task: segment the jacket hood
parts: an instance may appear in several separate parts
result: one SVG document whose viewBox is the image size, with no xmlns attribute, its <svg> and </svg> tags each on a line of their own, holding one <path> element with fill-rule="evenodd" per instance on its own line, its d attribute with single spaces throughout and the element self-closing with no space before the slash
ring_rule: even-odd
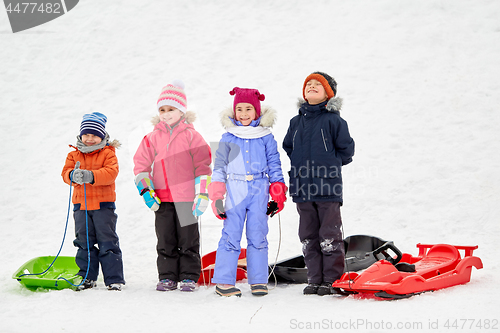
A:
<svg viewBox="0 0 500 333">
<path fill-rule="evenodd" d="M 261 106 L 261 113 L 260 122 L 258 126 L 267 127 L 271 127 L 275 124 L 277 117 L 276 111 L 270 107 L 266 106 Z M 225 108 L 220 114 L 220 118 L 222 126 L 226 129 L 236 126 L 234 122 L 234 112 L 232 107 Z"/>
<path fill-rule="evenodd" d="M 185 121 L 186 124 L 190 124 L 194 122 L 196 119 L 196 115 L 195 113 L 191 111 L 187 111 L 184 115 Z M 151 122 L 154 127 L 155 126 L 159 123 L 160 123 L 160 119 L 158 114 L 151 119 Z"/>
<path fill-rule="evenodd" d="M 335 112 L 340 113 L 341 107 L 342 109 L 343 99 L 339 97 L 334 97 L 330 99 L 329 99 L 326 105 L 326 109 L 330 112 Z M 297 105 L 299 109 L 303 106 L 302 105 L 307 103 L 303 98 L 299 98 L 297 104 Z"/>
<path fill-rule="evenodd" d="M 111 146 L 115 148 L 119 148 L 121 147 L 121 143 L 116 139 L 113 140 L 108 142 L 109 146 Z"/>
</svg>

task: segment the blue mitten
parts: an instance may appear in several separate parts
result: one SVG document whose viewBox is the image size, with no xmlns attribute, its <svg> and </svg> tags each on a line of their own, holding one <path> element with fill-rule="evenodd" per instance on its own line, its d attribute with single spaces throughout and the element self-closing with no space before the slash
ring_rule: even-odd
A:
<svg viewBox="0 0 500 333">
<path fill-rule="evenodd" d="M 153 184 L 149 177 L 149 173 L 144 172 L 137 175 L 135 179 L 135 183 L 138 189 L 139 193 L 143 198 L 147 206 L 153 211 L 157 211 L 160 207 L 161 201 L 156 195 Z"/>
<path fill-rule="evenodd" d="M 195 182 L 195 196 L 192 210 L 195 217 L 201 216 L 205 211 L 209 203 L 209 199 L 207 191 L 208 186 L 211 181 L 211 177 L 206 175 L 196 177 Z"/>
</svg>

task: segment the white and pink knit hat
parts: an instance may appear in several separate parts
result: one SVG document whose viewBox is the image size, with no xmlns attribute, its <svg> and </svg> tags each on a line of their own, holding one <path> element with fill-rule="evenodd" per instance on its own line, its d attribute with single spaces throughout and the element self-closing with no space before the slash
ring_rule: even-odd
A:
<svg viewBox="0 0 500 333">
<path fill-rule="evenodd" d="M 169 84 L 163 88 L 157 102 L 157 110 L 161 107 L 166 105 L 174 107 L 180 110 L 181 112 L 186 113 L 187 109 L 187 102 L 186 95 L 184 91 L 184 85 L 183 81 L 179 80 L 173 80 L 171 84 Z"/>
</svg>

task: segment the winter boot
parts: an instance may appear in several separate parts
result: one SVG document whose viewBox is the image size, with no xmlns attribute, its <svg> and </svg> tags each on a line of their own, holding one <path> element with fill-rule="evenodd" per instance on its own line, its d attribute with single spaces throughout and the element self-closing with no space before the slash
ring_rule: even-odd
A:
<svg viewBox="0 0 500 333">
<path fill-rule="evenodd" d="M 85 279 L 80 285 L 76 287 L 76 291 L 80 291 L 93 288 L 94 287 L 96 287 L 96 281 L 91 280 L 89 279 Z"/>
<path fill-rule="evenodd" d="M 234 286 L 225 287 L 221 285 L 217 285 L 216 288 L 216 293 L 221 296 L 229 297 L 230 296 L 234 296 L 241 297 L 241 293 L 240 289 L 239 289 Z"/>
<path fill-rule="evenodd" d="M 122 289 L 123 284 L 121 283 L 113 283 L 107 286 L 107 288 L 108 290 L 113 291 L 121 291 Z"/>
<path fill-rule="evenodd" d="M 268 294 L 268 289 L 266 284 L 254 284 L 249 287 L 251 287 L 251 291 L 254 296 L 264 296 Z"/>
<path fill-rule="evenodd" d="M 330 282 L 323 282 L 319 287 L 317 291 L 317 294 L 320 296 L 337 294 L 337 293 Z"/>
<path fill-rule="evenodd" d="M 190 279 L 184 279 L 179 283 L 179 287 L 180 291 L 191 292 L 195 290 L 196 285 L 195 281 L 194 281 Z"/>
<path fill-rule="evenodd" d="M 169 279 L 161 279 L 157 284 L 156 290 L 161 291 L 172 291 L 177 289 L 177 282 Z"/>
<path fill-rule="evenodd" d="M 309 295 L 318 294 L 318 290 L 320 286 L 319 284 L 314 284 L 313 283 L 309 284 L 304 288 L 303 293 L 305 295 Z"/>
</svg>

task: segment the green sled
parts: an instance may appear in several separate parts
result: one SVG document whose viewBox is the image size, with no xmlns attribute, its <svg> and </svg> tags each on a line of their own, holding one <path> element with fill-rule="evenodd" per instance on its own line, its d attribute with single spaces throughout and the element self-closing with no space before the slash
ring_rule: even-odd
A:
<svg viewBox="0 0 500 333">
<path fill-rule="evenodd" d="M 76 275 L 79 270 L 74 257 L 66 256 L 59 256 L 49 270 L 43 274 L 39 275 L 27 275 L 21 276 L 24 274 L 34 274 L 44 272 L 50 265 L 54 259 L 54 256 L 44 256 L 31 259 L 22 266 L 13 274 L 12 278 L 17 280 L 26 287 L 31 290 L 37 290 L 38 288 L 49 289 L 55 289 L 59 290 L 69 288 L 75 288 L 69 283 L 61 278 L 64 278 L 74 284 L 78 284 L 80 281 L 80 277 Z"/>
</svg>

